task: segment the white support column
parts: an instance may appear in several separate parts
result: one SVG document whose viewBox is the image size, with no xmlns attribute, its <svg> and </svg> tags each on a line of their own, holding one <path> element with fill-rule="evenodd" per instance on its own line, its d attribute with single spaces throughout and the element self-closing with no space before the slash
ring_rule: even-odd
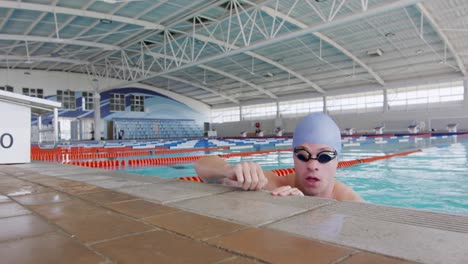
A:
<svg viewBox="0 0 468 264">
<path fill-rule="evenodd" d="M 276 119 L 279 119 L 280 117 L 280 106 L 279 101 L 276 101 Z"/>
<path fill-rule="evenodd" d="M 466 109 L 468 110 L 468 81 L 466 78 L 463 82 L 464 88 L 464 104 Z"/>
<path fill-rule="evenodd" d="M 239 121 L 242 121 L 242 105 L 239 104 Z"/>
<path fill-rule="evenodd" d="M 327 100 L 326 96 L 321 97 L 323 98 L 323 113 L 327 114 Z"/>
<path fill-rule="evenodd" d="M 54 126 L 54 140 L 57 142 L 59 138 L 59 129 L 58 124 L 59 126 L 58 117 L 58 109 L 56 106 L 54 109 L 54 120 L 53 118 Z"/>
<path fill-rule="evenodd" d="M 101 128 L 100 124 L 101 119 L 100 108 L 100 96 L 99 92 L 95 91 L 94 94 L 94 140 L 100 140 L 101 136 Z"/>
<path fill-rule="evenodd" d="M 386 88 L 384 89 L 383 90 L 383 113 L 387 113 L 389 109 L 388 104 L 388 93 Z"/>
<path fill-rule="evenodd" d="M 38 126 L 38 141 L 39 143 L 42 142 L 42 132 L 41 134 L 42 126 L 42 116 L 40 115 L 38 115 L 38 120 L 37 118 Z"/>
</svg>

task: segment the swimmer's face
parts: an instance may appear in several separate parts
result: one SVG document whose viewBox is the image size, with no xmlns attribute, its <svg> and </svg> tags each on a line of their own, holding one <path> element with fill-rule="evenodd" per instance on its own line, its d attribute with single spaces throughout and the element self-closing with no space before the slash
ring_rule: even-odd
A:
<svg viewBox="0 0 468 264">
<path fill-rule="evenodd" d="M 332 193 L 335 181 L 336 171 L 338 164 L 338 160 L 336 157 L 325 163 L 321 163 L 317 160 L 311 159 L 307 161 L 303 161 L 296 155 L 294 155 L 295 175 L 295 186 L 302 191 L 304 195 L 331 198 Z M 317 154 L 322 152 L 335 153 L 335 150 L 331 147 L 327 145 L 315 143 L 304 143 L 304 144 L 297 146 L 296 149 L 302 149 L 310 153 L 312 158 L 317 158 Z M 295 152 L 298 154 L 303 154 L 301 153 Z"/>
</svg>

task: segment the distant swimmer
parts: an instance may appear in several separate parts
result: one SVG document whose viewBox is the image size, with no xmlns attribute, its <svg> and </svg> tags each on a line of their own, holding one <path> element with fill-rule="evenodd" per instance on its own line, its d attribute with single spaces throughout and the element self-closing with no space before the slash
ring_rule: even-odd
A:
<svg viewBox="0 0 468 264">
<path fill-rule="evenodd" d="M 233 165 L 229 164 L 217 155 L 204 157 L 196 161 L 194 165 L 198 175 L 206 182 L 216 183 L 241 188 L 245 190 L 270 190 L 272 195 L 278 196 L 303 195 L 335 199 L 339 201 L 364 201 L 356 192 L 336 179 L 336 170 L 338 166 L 338 157 L 342 152 L 340 131 L 337 125 L 328 115 L 321 113 L 314 113 L 305 117 L 296 127 L 293 138 L 293 155 L 295 172 L 284 176 L 277 176 L 273 171 L 263 170 L 259 164 L 254 162 L 243 162 Z"/>
</svg>

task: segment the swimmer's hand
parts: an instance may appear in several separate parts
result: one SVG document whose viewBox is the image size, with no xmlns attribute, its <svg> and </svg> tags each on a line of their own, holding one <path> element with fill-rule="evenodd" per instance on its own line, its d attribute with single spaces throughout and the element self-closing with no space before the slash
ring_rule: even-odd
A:
<svg viewBox="0 0 468 264">
<path fill-rule="evenodd" d="M 222 184 L 228 186 L 241 188 L 244 190 L 253 190 L 258 191 L 262 189 L 268 182 L 268 180 L 265 176 L 263 171 L 258 163 L 252 162 L 241 162 L 241 163 L 234 165 L 227 170 L 226 177 L 222 179 Z"/>
<path fill-rule="evenodd" d="M 274 196 L 304 196 L 304 195 L 298 188 L 294 188 L 288 185 L 286 186 L 282 186 L 275 189 L 271 191 L 271 194 Z"/>
</svg>

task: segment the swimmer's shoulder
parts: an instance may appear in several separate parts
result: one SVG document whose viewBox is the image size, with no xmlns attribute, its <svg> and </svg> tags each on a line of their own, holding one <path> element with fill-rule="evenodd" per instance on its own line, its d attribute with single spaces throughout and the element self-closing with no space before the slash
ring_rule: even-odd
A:
<svg viewBox="0 0 468 264">
<path fill-rule="evenodd" d="M 350 201 L 361 202 L 365 202 L 352 188 L 337 180 L 335 180 L 335 184 L 333 192 L 333 198 L 339 201 Z"/>
<path fill-rule="evenodd" d="M 268 182 L 265 188 L 263 189 L 272 190 L 278 188 L 278 187 L 290 185 L 291 187 L 293 184 L 295 182 L 290 180 L 294 179 L 295 174 L 293 173 L 283 176 L 278 176 L 277 174 L 270 170 L 265 170 L 263 171 L 265 176 L 268 180 Z"/>
</svg>

